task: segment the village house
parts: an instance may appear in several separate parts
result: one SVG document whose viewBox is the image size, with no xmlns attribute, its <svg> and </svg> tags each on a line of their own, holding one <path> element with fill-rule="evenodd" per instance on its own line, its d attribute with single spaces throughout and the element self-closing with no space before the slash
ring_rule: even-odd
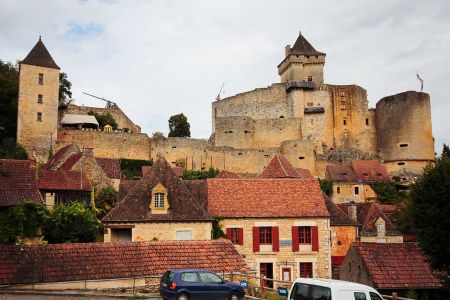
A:
<svg viewBox="0 0 450 300">
<path fill-rule="evenodd" d="M 223 174 L 217 178 L 207 180 L 207 199 L 208 211 L 214 216 L 223 218 L 222 227 L 238 251 L 252 268 L 257 270 L 258 275 L 281 280 L 292 280 L 297 277 L 331 277 L 331 256 L 329 239 L 330 229 L 330 215 L 325 204 L 318 181 L 309 177 L 305 178 L 283 156 L 275 155 L 269 164 L 258 178 L 248 179 Z"/>
<path fill-rule="evenodd" d="M 382 206 L 376 203 L 345 203 L 336 205 L 344 212 L 354 220 L 358 222 L 358 233 L 357 240 L 363 242 L 390 243 L 403 243 L 403 235 L 400 230 L 396 227 L 387 215 L 383 211 Z"/>
<path fill-rule="evenodd" d="M 432 296 L 441 286 L 440 281 L 433 275 L 424 255 L 416 243 L 383 244 L 375 243 L 354 243 L 348 252 L 340 268 L 340 278 L 343 280 L 361 283 L 374 287 L 383 294 L 390 294 L 393 292 L 397 292 L 399 296 L 405 297 L 409 290 L 416 290 L 420 299 L 438 299 Z"/>
<path fill-rule="evenodd" d="M 37 187 L 36 177 L 37 175 L 36 167 L 31 161 L 27 160 L 4 159 L 0 159 L 0 210 L 5 209 L 8 207 L 18 205 L 24 201 L 31 200 L 40 203 L 44 203 Z"/>
<path fill-rule="evenodd" d="M 333 185 L 331 198 L 336 203 L 343 203 L 352 202 L 359 203 L 373 201 L 377 200 L 377 195 L 371 187 L 370 184 L 380 182 L 391 182 L 386 169 L 379 160 L 353 160 L 349 166 L 344 166 L 328 165 L 326 168 L 326 179 L 332 181 Z"/>
<path fill-rule="evenodd" d="M 136 182 L 127 182 L 129 191 L 119 202 L 116 207 L 109 212 L 103 220 L 106 228 L 104 238 L 105 242 L 168 240 L 211 240 L 212 218 L 203 206 L 204 196 L 197 193 L 194 187 L 195 193 L 191 193 L 189 183 L 181 180 L 175 173 L 164 158 L 160 157 L 140 180 Z"/>
</svg>

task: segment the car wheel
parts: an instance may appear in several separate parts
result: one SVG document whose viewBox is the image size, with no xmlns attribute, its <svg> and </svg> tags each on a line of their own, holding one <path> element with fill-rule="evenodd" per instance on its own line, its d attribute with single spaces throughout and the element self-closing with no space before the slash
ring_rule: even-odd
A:
<svg viewBox="0 0 450 300">
<path fill-rule="evenodd" d="M 187 294 L 183 293 L 179 294 L 176 298 L 176 300 L 189 300 L 189 296 Z"/>
<path fill-rule="evenodd" d="M 234 292 L 232 292 L 229 296 L 229 300 L 239 300 L 240 298 L 238 294 Z"/>
</svg>

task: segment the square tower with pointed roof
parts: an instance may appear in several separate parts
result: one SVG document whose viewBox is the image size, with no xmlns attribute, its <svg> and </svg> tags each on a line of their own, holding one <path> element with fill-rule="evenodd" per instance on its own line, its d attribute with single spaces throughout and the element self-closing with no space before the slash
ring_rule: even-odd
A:
<svg viewBox="0 0 450 300">
<path fill-rule="evenodd" d="M 57 131 L 59 92 L 59 77 L 60 69 L 51 56 L 40 37 L 39 40 L 26 57 L 20 64 L 19 81 L 18 113 L 17 134 L 17 142 L 24 147 L 27 151 L 29 158 L 43 161 L 47 160 L 50 148 L 54 150 Z"/>
</svg>

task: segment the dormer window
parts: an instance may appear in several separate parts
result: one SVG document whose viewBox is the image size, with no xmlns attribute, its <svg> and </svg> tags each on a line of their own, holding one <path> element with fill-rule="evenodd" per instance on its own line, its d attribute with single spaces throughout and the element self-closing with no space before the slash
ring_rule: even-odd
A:
<svg viewBox="0 0 450 300">
<path fill-rule="evenodd" d="M 164 204 L 165 194 L 163 193 L 156 193 L 155 192 L 154 197 L 155 208 L 164 208 Z"/>
<path fill-rule="evenodd" d="M 152 190 L 150 205 L 149 206 L 151 215 L 152 214 L 166 214 L 168 213 L 169 205 L 168 192 L 166 188 L 160 183 L 159 183 L 155 185 L 155 186 Z"/>
</svg>

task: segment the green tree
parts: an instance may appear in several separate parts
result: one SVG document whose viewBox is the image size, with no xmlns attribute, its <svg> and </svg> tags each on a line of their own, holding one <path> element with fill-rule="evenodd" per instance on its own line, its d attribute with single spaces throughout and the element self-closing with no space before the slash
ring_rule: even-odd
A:
<svg viewBox="0 0 450 300">
<path fill-rule="evenodd" d="M 443 147 L 442 157 L 445 157 L 450 158 L 450 147 L 448 145 L 444 144 Z"/>
<path fill-rule="evenodd" d="M 88 112 L 88 115 L 93 115 L 97 120 L 99 124 L 100 128 L 104 128 L 104 126 L 109 125 L 111 126 L 113 130 L 116 130 L 118 126 L 118 125 L 111 113 L 107 112 L 108 113 L 100 114 L 95 112 L 91 110 L 91 111 Z"/>
<path fill-rule="evenodd" d="M 399 204 L 403 202 L 404 198 L 404 197 L 397 189 L 394 183 L 376 182 L 370 184 L 371 187 L 377 195 L 378 199 L 379 202 L 383 204 Z"/>
<path fill-rule="evenodd" d="M 450 158 L 444 155 L 436 160 L 435 166 L 428 166 L 423 175 L 416 183 L 412 185 L 410 194 L 411 200 L 409 207 L 409 212 L 413 221 L 413 226 L 416 233 L 421 248 L 429 259 L 432 268 L 445 276 L 443 276 L 448 282 L 450 273 L 450 234 Z"/>
<path fill-rule="evenodd" d="M 68 80 L 67 75 L 66 73 L 62 72 L 59 75 L 59 105 L 66 105 L 70 104 L 74 102 L 74 98 L 73 100 L 72 95 L 71 89 L 72 85 L 70 81 Z"/>
<path fill-rule="evenodd" d="M 1 140 L 0 147 L 0 158 L 11 159 L 27 159 L 27 154 L 25 149 L 20 145 L 15 142 L 15 138 L 13 137 L 6 137 Z"/>
<path fill-rule="evenodd" d="M 73 202 L 67 205 L 59 204 L 54 206 L 45 225 L 45 229 L 44 233 L 49 243 L 86 242 L 92 242 L 96 241 L 96 236 L 102 228 L 101 222 L 96 218 L 95 213 L 90 210 L 86 205 L 77 202 Z"/>
<path fill-rule="evenodd" d="M 18 64 L 14 65 L 10 62 L 6 63 L 0 60 L 0 141 L 8 137 L 12 137 L 15 142 L 17 124 L 18 86 L 19 77 L 18 70 Z"/>
<path fill-rule="evenodd" d="M 165 137 L 163 132 L 157 131 L 155 132 L 153 132 L 152 137 L 154 139 L 164 139 Z"/>
<path fill-rule="evenodd" d="M 122 158 L 120 161 L 120 165 L 122 173 L 124 174 L 127 179 L 138 179 L 142 177 L 142 166 L 149 166 L 153 165 L 153 160 L 142 160 L 126 159 Z"/>
<path fill-rule="evenodd" d="M 190 125 L 187 120 L 187 117 L 182 113 L 180 114 L 174 115 L 170 117 L 169 121 L 169 127 L 170 131 L 168 135 L 170 137 L 190 137 L 191 133 L 190 132 Z"/>
<path fill-rule="evenodd" d="M 11 244 L 16 242 L 17 237 L 32 237 L 36 236 L 44 225 L 47 219 L 49 213 L 45 205 L 31 201 L 25 201 L 19 205 L 10 207 L 0 212 L 0 244 Z"/>
<path fill-rule="evenodd" d="M 323 193 L 325 193 L 327 196 L 331 196 L 332 194 L 332 190 L 333 186 L 332 181 L 325 179 L 319 179 L 320 186 Z"/>
<path fill-rule="evenodd" d="M 217 239 L 226 237 L 226 235 L 222 229 L 221 225 L 221 221 L 225 220 L 224 219 L 223 217 L 215 217 L 212 223 L 212 237 L 213 239 Z"/>
<path fill-rule="evenodd" d="M 97 195 L 95 199 L 95 206 L 97 210 L 97 219 L 101 219 L 108 214 L 111 209 L 115 207 L 117 200 L 117 194 L 116 190 L 111 186 L 110 186 L 103 188 Z"/>
<path fill-rule="evenodd" d="M 200 180 L 210 178 L 215 178 L 219 172 L 219 170 L 212 167 L 205 171 L 187 169 L 183 170 L 183 174 L 182 179 L 185 180 Z"/>
</svg>

